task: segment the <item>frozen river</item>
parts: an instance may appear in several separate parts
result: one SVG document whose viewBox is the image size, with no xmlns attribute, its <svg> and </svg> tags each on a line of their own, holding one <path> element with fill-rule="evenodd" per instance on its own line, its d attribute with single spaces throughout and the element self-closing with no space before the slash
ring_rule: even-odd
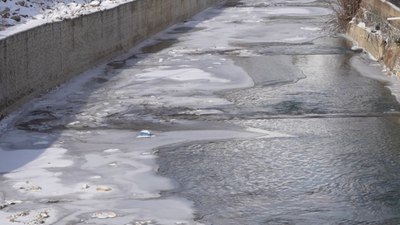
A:
<svg viewBox="0 0 400 225">
<path fill-rule="evenodd" d="M 388 87 L 392 87 L 391 79 L 382 73 L 381 67 L 369 59 L 366 54 L 350 50 L 349 42 L 326 29 L 332 12 L 325 1 L 301 0 L 242 0 L 230 0 L 225 4 L 208 10 L 163 32 L 122 56 L 89 71 L 46 95 L 27 104 L 19 111 L 2 121 L 0 141 L 0 225 L 30 224 L 93 225 L 184 224 L 189 225 L 326 224 L 400 224 L 400 105 Z M 152 138 L 135 138 L 141 129 L 152 130 Z"/>
</svg>

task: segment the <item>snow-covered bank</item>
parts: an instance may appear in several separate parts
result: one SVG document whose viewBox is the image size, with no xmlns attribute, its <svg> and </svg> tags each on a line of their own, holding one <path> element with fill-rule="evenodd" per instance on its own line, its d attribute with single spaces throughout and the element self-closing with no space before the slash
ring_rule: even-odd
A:
<svg viewBox="0 0 400 225">
<path fill-rule="evenodd" d="M 398 7 L 387 1 L 376 0 L 368 1 L 361 1 L 361 7 L 358 13 L 349 24 L 346 34 L 352 40 L 355 47 L 364 49 L 373 61 L 379 62 L 381 66 L 377 63 L 370 63 L 372 64 L 371 68 L 366 69 L 359 66 L 360 63 L 354 60 L 353 63 L 362 75 L 384 82 L 396 98 L 399 103 L 400 101 L 400 61 L 399 59 L 400 53 L 398 45 L 398 36 L 400 32 L 400 23 L 396 20 L 388 20 L 388 18 L 396 17 L 400 17 L 400 10 Z M 381 76 L 378 74 L 385 74 L 385 76 Z"/>
<path fill-rule="evenodd" d="M 376 80 L 380 82 L 390 89 L 391 93 L 395 96 L 398 102 L 400 102 L 400 78 L 391 74 L 390 71 L 383 69 L 381 64 L 375 61 L 371 61 L 371 57 L 367 54 L 359 57 L 353 57 L 350 62 L 353 67 L 363 76 Z"/>
<path fill-rule="evenodd" d="M 51 23 L 46 23 L 29 30 L 20 31 L 24 26 L 28 27 L 39 20 L 32 20 L 28 23 L 9 28 L 0 32 L 0 78 L 2 82 L 0 92 L 0 117 L 9 112 L 11 107 L 15 107 L 23 101 L 29 99 L 66 81 L 75 75 L 93 67 L 101 62 L 128 50 L 151 36 L 178 22 L 189 18 L 204 9 L 218 2 L 218 0 L 185 0 L 181 1 L 171 0 L 138 0 L 128 2 L 107 10 L 95 12 L 87 15 Z"/>
<path fill-rule="evenodd" d="M 15 32 L 30 28 L 45 23 L 75 18 L 84 15 L 103 10 L 108 9 L 127 2 L 136 1 L 134 0 L 55 0 L 2 0 L 0 3 L 0 30 L 2 35 L 11 34 Z"/>
<path fill-rule="evenodd" d="M 31 132 L 18 132 L 13 134 L 20 139 L 24 139 L 26 144 L 37 145 L 39 149 L 24 149 L 13 150 L 9 146 L 18 145 L 16 138 L 3 137 L 0 152 L 0 172 L 8 172 L 0 180 L 3 184 L 1 192 L 5 195 L 4 204 L 0 201 L 0 207 L 6 210 L 0 210 L 0 220 L 2 225 L 43 224 L 69 224 L 79 218 L 81 224 L 100 224 L 103 220 L 107 221 L 112 219 L 112 224 L 199 224 L 192 221 L 193 214 L 192 203 L 185 199 L 174 197 L 160 198 L 160 192 L 175 188 L 174 183 L 169 179 L 156 175 L 156 157 L 154 153 L 154 149 L 161 146 L 183 142 L 207 140 L 217 140 L 238 137 L 250 137 L 255 135 L 250 133 L 217 130 L 165 132 L 158 132 L 156 138 L 148 139 L 136 139 L 134 131 L 108 130 L 99 130 L 95 131 L 66 131 L 61 134 L 57 141 L 53 143 L 45 142 L 44 139 L 51 139 L 51 135 L 33 136 Z M 35 155 L 36 159 L 20 168 L 9 170 L 17 167 L 2 163 L 26 154 Z M 49 145 L 54 147 L 42 148 Z"/>
<path fill-rule="evenodd" d="M 365 0 L 361 2 L 359 11 L 348 25 L 346 34 L 360 47 L 365 49 L 376 60 L 380 62 L 396 75 L 400 75 L 400 71 L 399 60 L 400 52 L 398 47 L 399 43 L 398 37 L 400 33 L 400 25 L 399 20 L 392 20 L 389 18 L 395 18 L 400 16 L 400 9 L 389 2 L 378 0 L 373 0 L 367 1 Z"/>
</svg>

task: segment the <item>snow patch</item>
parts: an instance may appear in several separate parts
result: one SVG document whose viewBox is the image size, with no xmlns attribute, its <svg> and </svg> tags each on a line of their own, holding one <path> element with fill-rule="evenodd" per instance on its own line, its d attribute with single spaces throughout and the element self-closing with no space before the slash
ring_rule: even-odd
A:
<svg viewBox="0 0 400 225">
<path fill-rule="evenodd" d="M 360 22 L 356 25 L 361 28 L 366 28 L 366 24 L 364 22 Z"/>
<path fill-rule="evenodd" d="M 319 27 L 302 27 L 299 29 L 309 31 L 319 31 L 323 29 Z"/>
<path fill-rule="evenodd" d="M 42 24 L 74 18 L 84 15 L 103 10 L 112 8 L 124 3 L 133 1 L 135 0 L 94 0 L 92 1 L 86 0 L 17 0 L 2 0 L 0 3 L 0 37 L 4 37 L 38 26 Z"/>
<path fill-rule="evenodd" d="M 295 14 L 310 14 L 310 10 L 303 8 L 295 7 L 297 8 L 279 8 L 267 10 L 265 11 L 269 14 L 276 15 Z"/>
<path fill-rule="evenodd" d="M 229 81 L 230 80 L 219 78 L 218 78 L 209 73 L 205 72 L 202 70 L 194 68 L 191 68 L 187 69 L 165 70 L 158 70 L 140 74 L 135 75 L 139 80 L 143 80 L 147 81 L 161 78 L 164 79 L 168 79 L 178 81 L 185 81 L 206 80 L 210 82 L 228 83 Z"/>
</svg>

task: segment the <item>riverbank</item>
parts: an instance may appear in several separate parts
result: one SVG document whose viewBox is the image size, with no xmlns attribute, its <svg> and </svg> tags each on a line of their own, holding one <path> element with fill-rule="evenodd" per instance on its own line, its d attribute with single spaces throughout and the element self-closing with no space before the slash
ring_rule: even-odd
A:
<svg viewBox="0 0 400 225">
<path fill-rule="evenodd" d="M 70 19 L 41 25 L 34 28 L 10 35 L 5 31 L 0 32 L 0 79 L 1 83 L 0 94 L 0 118 L 14 109 L 22 103 L 70 79 L 74 76 L 104 61 L 124 52 L 153 35 L 180 21 L 187 19 L 204 9 L 218 2 L 218 0 L 167 0 L 163 1 L 153 0 L 137 0 L 119 5 L 117 7 Z"/>
<path fill-rule="evenodd" d="M 357 43 L 358 46 L 365 49 L 375 60 L 380 62 L 390 71 L 396 76 L 400 76 L 400 17 L 400 8 L 390 2 L 381 0 L 363 0 L 358 13 L 349 24 L 346 34 Z"/>
</svg>

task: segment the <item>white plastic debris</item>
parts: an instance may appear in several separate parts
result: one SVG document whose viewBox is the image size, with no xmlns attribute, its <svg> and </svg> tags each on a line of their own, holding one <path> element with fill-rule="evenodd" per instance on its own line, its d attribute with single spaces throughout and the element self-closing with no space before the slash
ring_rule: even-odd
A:
<svg viewBox="0 0 400 225">
<path fill-rule="evenodd" d="M 151 131 L 147 130 L 141 130 L 138 135 L 137 138 L 150 138 L 155 136 Z"/>
</svg>

